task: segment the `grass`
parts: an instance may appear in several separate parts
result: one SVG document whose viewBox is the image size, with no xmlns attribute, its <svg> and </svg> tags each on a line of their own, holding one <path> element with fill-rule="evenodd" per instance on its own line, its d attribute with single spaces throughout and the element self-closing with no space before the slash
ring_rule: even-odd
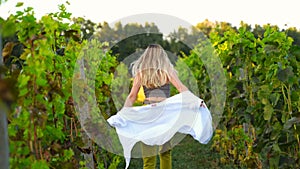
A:
<svg viewBox="0 0 300 169">
<path fill-rule="evenodd" d="M 211 140 L 207 145 L 201 144 L 188 135 L 177 145 L 172 149 L 172 165 L 173 169 L 211 169 L 218 168 L 227 169 L 231 169 L 234 167 L 231 165 L 221 165 L 220 160 L 220 155 L 216 152 L 215 152 L 210 149 L 212 142 Z M 143 164 L 142 159 L 132 158 L 130 164 L 129 169 L 141 169 L 143 168 Z M 123 159 L 122 162 L 118 165 L 118 169 L 124 169 L 125 165 L 125 161 Z M 159 159 L 157 159 L 157 168 L 159 168 Z"/>
</svg>

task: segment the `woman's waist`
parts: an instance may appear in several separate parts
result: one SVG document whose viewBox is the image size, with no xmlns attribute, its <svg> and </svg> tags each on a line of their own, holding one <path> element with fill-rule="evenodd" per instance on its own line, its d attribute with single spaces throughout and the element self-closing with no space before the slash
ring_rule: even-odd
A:
<svg viewBox="0 0 300 169">
<path fill-rule="evenodd" d="M 147 97 L 146 99 L 145 97 L 144 104 L 146 104 L 157 103 L 165 100 L 166 99 L 168 98 L 164 97 Z"/>
</svg>

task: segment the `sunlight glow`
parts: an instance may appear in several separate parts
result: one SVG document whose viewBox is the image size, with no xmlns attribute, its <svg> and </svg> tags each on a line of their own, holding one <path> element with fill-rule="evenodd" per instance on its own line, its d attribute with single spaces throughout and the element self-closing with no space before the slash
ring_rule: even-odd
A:
<svg viewBox="0 0 300 169">
<path fill-rule="evenodd" d="M 68 11 L 72 13 L 74 17 L 83 17 L 91 20 L 94 22 L 106 22 L 110 23 L 127 16 L 145 13 L 157 13 L 171 15 L 184 20 L 194 25 L 207 19 L 211 21 L 222 21 L 231 23 L 234 26 L 238 26 L 241 21 L 253 25 L 257 24 L 261 25 L 269 23 L 273 25 L 277 25 L 282 28 L 293 27 L 300 29 L 300 15 L 297 0 L 263 0 L 265 1 L 257 0 L 205 0 L 168 1 L 154 0 L 149 1 L 131 0 L 122 1 L 112 0 L 107 1 L 85 0 L 69 0 L 70 4 L 67 8 Z M 58 11 L 58 5 L 66 1 L 54 0 L 9 0 L 0 6 L 0 16 L 4 18 L 27 6 L 31 6 L 33 7 L 38 18 L 46 13 Z M 18 8 L 14 7 L 18 1 L 24 2 L 24 7 Z"/>
</svg>

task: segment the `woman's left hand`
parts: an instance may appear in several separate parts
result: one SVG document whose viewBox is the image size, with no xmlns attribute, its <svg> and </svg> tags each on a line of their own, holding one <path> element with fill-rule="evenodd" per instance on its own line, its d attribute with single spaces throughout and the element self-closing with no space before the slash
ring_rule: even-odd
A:
<svg viewBox="0 0 300 169">
<path fill-rule="evenodd" d="M 200 107 L 206 108 L 206 107 L 203 100 L 202 100 L 200 104 Z"/>
</svg>

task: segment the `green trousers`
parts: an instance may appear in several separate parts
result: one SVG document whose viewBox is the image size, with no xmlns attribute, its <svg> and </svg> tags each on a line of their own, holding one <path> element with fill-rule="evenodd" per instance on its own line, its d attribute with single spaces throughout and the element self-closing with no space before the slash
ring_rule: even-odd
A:
<svg viewBox="0 0 300 169">
<path fill-rule="evenodd" d="M 171 146 L 169 142 L 167 142 L 167 143 L 161 146 L 150 146 L 143 144 L 142 143 L 143 161 L 143 169 L 156 169 L 157 148 L 158 149 L 159 149 L 160 167 L 160 169 L 171 169 L 172 167 L 171 150 Z"/>
</svg>

